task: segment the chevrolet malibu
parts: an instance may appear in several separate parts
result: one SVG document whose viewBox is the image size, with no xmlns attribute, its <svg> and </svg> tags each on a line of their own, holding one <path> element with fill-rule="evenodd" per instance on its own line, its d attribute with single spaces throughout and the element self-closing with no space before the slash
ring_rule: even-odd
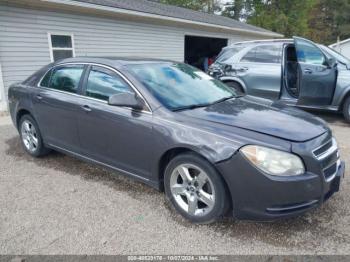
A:
<svg viewBox="0 0 350 262">
<path fill-rule="evenodd" d="M 160 190 L 164 190 L 167 198 L 181 215 L 195 223 L 209 223 L 228 215 L 241 219 L 268 221 L 297 215 L 319 206 L 338 191 L 344 172 L 344 163 L 340 160 L 336 141 L 327 125 L 321 120 L 305 112 L 263 99 L 250 96 L 241 96 L 221 82 L 188 65 L 170 61 L 143 59 L 89 58 L 71 58 L 48 65 L 37 72 L 21 83 L 12 85 L 9 90 L 9 106 L 12 119 L 19 132 L 25 150 L 34 157 L 44 156 L 52 149 L 111 169 L 136 179 Z"/>
</svg>

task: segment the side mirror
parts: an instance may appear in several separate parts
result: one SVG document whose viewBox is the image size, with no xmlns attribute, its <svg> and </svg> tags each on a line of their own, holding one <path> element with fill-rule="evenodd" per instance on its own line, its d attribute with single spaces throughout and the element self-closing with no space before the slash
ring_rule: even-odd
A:
<svg viewBox="0 0 350 262">
<path fill-rule="evenodd" d="M 123 93 L 119 94 L 116 94 L 109 97 L 108 104 L 113 106 L 128 107 L 129 107 L 136 110 L 142 110 L 144 107 L 144 101 L 138 97 L 134 94 L 128 93 Z"/>
<path fill-rule="evenodd" d="M 333 58 L 329 58 L 327 62 L 327 63 L 330 68 L 335 68 L 333 67 L 337 66 L 337 60 L 336 59 L 332 57 Z"/>
</svg>

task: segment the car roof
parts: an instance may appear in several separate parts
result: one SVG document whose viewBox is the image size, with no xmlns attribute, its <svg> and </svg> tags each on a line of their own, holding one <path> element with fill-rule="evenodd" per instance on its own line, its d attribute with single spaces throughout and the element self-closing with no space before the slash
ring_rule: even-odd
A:
<svg viewBox="0 0 350 262">
<path fill-rule="evenodd" d="M 294 41 L 293 39 L 289 39 L 285 38 L 287 39 L 270 39 L 256 40 L 252 40 L 246 41 L 236 42 L 226 47 L 227 48 L 233 47 L 239 45 L 252 45 L 257 44 L 274 43 L 293 43 Z"/>
<path fill-rule="evenodd" d="M 138 57 L 75 57 L 73 58 L 69 58 L 60 60 L 54 63 L 56 65 L 68 63 L 90 63 L 103 64 L 113 66 L 121 66 L 131 64 L 137 64 L 154 63 L 158 63 L 165 62 L 172 63 L 176 61 L 161 59 L 148 58 Z"/>
</svg>

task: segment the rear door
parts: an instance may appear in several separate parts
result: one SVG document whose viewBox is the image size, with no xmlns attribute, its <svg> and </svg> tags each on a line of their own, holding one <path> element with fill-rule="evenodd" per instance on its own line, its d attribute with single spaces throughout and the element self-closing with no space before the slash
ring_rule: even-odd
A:
<svg viewBox="0 0 350 262">
<path fill-rule="evenodd" d="M 247 94 L 272 99 L 278 99 L 280 94 L 281 84 L 281 69 L 282 47 L 282 43 L 272 43 L 270 44 L 260 44 L 253 47 L 243 54 L 238 63 L 233 66 L 233 70 L 239 78 L 243 80 L 247 88 Z"/>
<path fill-rule="evenodd" d="M 81 81 L 85 66 L 83 65 L 62 65 L 51 69 L 44 77 L 33 95 L 33 103 L 36 117 L 45 141 L 50 144 L 70 151 L 77 152 L 79 151 L 79 142 L 77 130 L 77 114 L 79 110 L 78 102 L 79 98 L 79 92 L 81 85 Z"/>
<path fill-rule="evenodd" d="M 326 57 L 318 46 L 311 41 L 298 37 L 294 37 L 299 70 L 298 77 L 299 92 L 298 105 L 322 106 L 331 104 L 336 86 L 337 74 L 337 66 L 332 67 L 328 65 Z"/>
</svg>

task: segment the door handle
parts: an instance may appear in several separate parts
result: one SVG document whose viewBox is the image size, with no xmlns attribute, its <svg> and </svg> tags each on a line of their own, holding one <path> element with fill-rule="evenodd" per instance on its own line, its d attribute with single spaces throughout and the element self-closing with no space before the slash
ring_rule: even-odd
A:
<svg viewBox="0 0 350 262">
<path fill-rule="evenodd" d="M 39 93 L 37 96 L 36 94 L 36 98 L 41 101 L 43 98 Z"/>
<path fill-rule="evenodd" d="M 312 70 L 307 68 L 307 69 L 304 70 L 304 73 L 308 74 L 312 74 L 313 73 Z"/>
<path fill-rule="evenodd" d="M 88 105 L 84 105 L 83 104 L 82 109 L 87 112 L 91 112 L 92 110 L 91 109 Z"/>
</svg>

